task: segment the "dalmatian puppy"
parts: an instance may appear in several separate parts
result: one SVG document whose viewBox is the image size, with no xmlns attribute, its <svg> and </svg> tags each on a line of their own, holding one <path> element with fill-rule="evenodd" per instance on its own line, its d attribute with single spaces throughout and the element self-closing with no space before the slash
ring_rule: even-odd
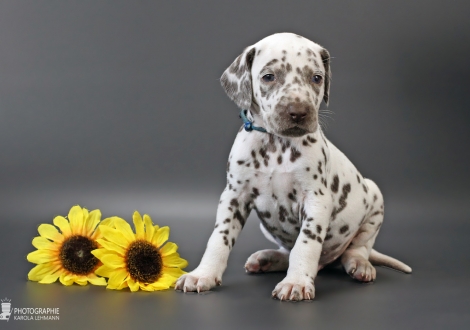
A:
<svg viewBox="0 0 470 330">
<path fill-rule="evenodd" d="M 326 139 L 319 124 L 319 108 L 322 100 L 328 105 L 331 74 L 329 52 L 321 46 L 301 36 L 289 33 L 279 33 L 267 37 L 244 50 L 221 76 L 221 83 L 228 96 L 242 109 L 246 109 L 246 129 L 241 128 L 232 147 L 227 166 L 227 185 L 221 196 L 217 212 L 215 227 L 199 266 L 191 272 L 180 277 L 176 284 L 176 290 L 203 292 L 221 284 L 229 254 L 252 209 L 256 212 L 261 222 L 260 227 L 267 239 L 277 244 L 280 248 L 257 251 L 248 258 L 245 267 L 249 273 L 287 271 L 286 277 L 275 287 L 272 296 L 281 300 L 312 300 L 315 295 L 314 280 L 320 269 L 336 260 L 340 261 L 346 272 L 357 281 L 368 282 L 376 280 L 376 271 L 373 264 L 386 266 L 410 274 L 412 268 L 399 261 L 374 250 L 373 245 L 383 221 L 384 207 L 382 194 L 374 182 L 363 177 L 345 155 Z"/>
</svg>

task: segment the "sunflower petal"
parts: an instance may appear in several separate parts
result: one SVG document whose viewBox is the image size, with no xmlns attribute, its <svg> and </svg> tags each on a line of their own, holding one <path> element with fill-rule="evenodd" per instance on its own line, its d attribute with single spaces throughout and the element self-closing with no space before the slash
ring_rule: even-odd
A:
<svg viewBox="0 0 470 330">
<path fill-rule="evenodd" d="M 63 279 L 66 281 L 68 281 L 73 280 L 71 281 L 77 280 L 80 276 L 81 275 L 77 275 L 67 272 L 68 273 L 64 273 Z"/>
<path fill-rule="evenodd" d="M 72 285 L 74 281 L 72 280 L 74 279 L 66 279 L 67 274 L 61 274 L 59 278 L 60 282 L 64 285 L 68 286 Z"/>
<path fill-rule="evenodd" d="M 175 253 L 165 256 L 162 257 L 164 265 L 165 265 L 168 267 L 175 267 L 184 268 L 188 266 L 188 262 L 184 259 L 180 258 L 179 254 L 178 253 Z"/>
<path fill-rule="evenodd" d="M 83 211 L 81 207 L 77 205 L 71 208 L 68 214 L 68 220 L 69 218 L 72 234 L 78 234 L 78 235 L 82 234 L 83 220 L 84 219 L 83 215 Z"/>
<path fill-rule="evenodd" d="M 158 282 L 154 283 L 155 286 L 158 286 L 157 285 L 163 288 L 168 288 L 174 286 L 174 285 L 176 282 L 177 278 L 168 274 L 162 274 L 159 279 Z"/>
<path fill-rule="evenodd" d="M 91 238 L 96 240 L 97 238 L 101 238 L 103 235 L 100 228 L 102 226 L 106 226 L 115 229 L 114 222 L 115 219 L 119 217 L 113 217 L 107 218 L 101 221 L 91 236 Z"/>
<path fill-rule="evenodd" d="M 87 285 L 88 283 L 88 281 L 86 280 L 78 279 L 77 278 L 74 282 L 82 286 Z"/>
<path fill-rule="evenodd" d="M 97 239 L 97 241 L 101 246 L 107 250 L 111 251 L 116 252 L 122 255 L 125 255 L 126 251 L 124 248 L 112 242 L 108 241 L 104 239 Z M 99 258 L 98 255 L 97 257 Z"/>
<path fill-rule="evenodd" d="M 153 237 L 155 233 L 155 228 L 153 225 L 153 223 L 149 215 L 145 214 L 144 215 L 144 221 L 146 230 L 145 239 L 150 242 L 151 242 Z"/>
<path fill-rule="evenodd" d="M 115 271 L 111 276 L 108 281 L 108 285 L 113 288 L 118 288 L 125 280 L 128 275 L 128 272 L 123 268 L 119 270 L 115 270 Z"/>
<path fill-rule="evenodd" d="M 56 227 L 57 226 L 65 237 L 69 236 L 72 234 L 70 225 L 69 221 L 62 216 L 58 216 L 53 219 L 53 222 Z"/>
<path fill-rule="evenodd" d="M 28 274 L 28 279 L 32 281 L 38 281 L 42 280 L 45 276 L 50 275 L 56 272 L 62 266 L 59 264 L 50 262 L 48 263 L 38 265 L 31 269 L 29 273 Z"/>
<path fill-rule="evenodd" d="M 121 232 L 113 228 L 106 226 L 102 226 L 101 224 L 98 228 L 105 239 L 125 248 L 128 247 L 129 243 L 126 238 L 125 238 Z"/>
<path fill-rule="evenodd" d="M 120 268 L 125 267 L 125 265 L 124 258 L 113 254 L 106 254 L 100 259 L 102 263 L 112 268 Z"/>
<path fill-rule="evenodd" d="M 124 237 L 128 242 L 133 242 L 135 239 L 135 235 L 132 230 L 129 224 L 125 220 L 121 219 L 116 219 L 114 223 L 115 227 L 116 225 L 116 230 L 118 230 Z"/>
<path fill-rule="evenodd" d="M 145 291 L 151 292 L 155 291 L 154 287 L 151 285 L 140 285 L 140 288 Z"/>
<path fill-rule="evenodd" d="M 100 275 L 98 276 L 109 277 L 114 273 L 115 269 L 105 265 L 102 265 L 95 270 L 95 274 Z"/>
<path fill-rule="evenodd" d="M 52 225 L 48 224 L 42 224 L 38 227 L 38 231 L 41 236 L 56 242 L 62 242 L 64 239 L 64 235 L 60 234 L 56 227 Z"/>
<path fill-rule="evenodd" d="M 179 268 L 172 268 L 164 266 L 163 269 L 162 273 L 173 277 L 178 278 L 182 275 L 186 274 L 187 273 Z"/>
<path fill-rule="evenodd" d="M 170 230 L 168 226 L 166 226 L 157 230 L 154 234 L 152 240 L 153 243 L 158 247 L 162 246 L 168 239 L 169 237 Z"/>
<path fill-rule="evenodd" d="M 58 251 L 58 250 L 60 246 L 59 244 L 51 241 L 43 237 L 39 236 L 37 237 L 35 237 L 32 241 L 32 245 L 38 249 L 42 249 L 49 250 Z"/>
<path fill-rule="evenodd" d="M 102 220 L 100 223 L 100 225 L 103 225 L 108 226 L 114 228 L 115 228 L 114 223 L 115 220 L 118 219 L 123 219 L 121 218 L 116 216 L 112 216 Z"/>
<path fill-rule="evenodd" d="M 175 243 L 171 242 L 167 242 L 161 249 L 160 247 L 160 252 L 162 256 L 170 255 L 171 254 L 176 252 L 178 248 L 178 247 Z"/>
<path fill-rule="evenodd" d="M 84 227 L 84 235 L 87 236 L 91 236 L 97 225 L 99 224 L 101 216 L 101 211 L 98 209 L 90 212 L 88 216 L 85 220 Z"/>
<path fill-rule="evenodd" d="M 41 264 L 57 260 L 57 258 L 56 253 L 50 250 L 37 250 L 32 252 L 27 255 L 27 260 L 32 263 Z"/>
<path fill-rule="evenodd" d="M 129 278 L 127 282 L 128 285 L 131 291 L 134 292 L 138 291 L 140 286 L 138 282 L 135 281 L 131 278 Z"/>
<path fill-rule="evenodd" d="M 136 233 L 136 238 L 139 239 L 144 239 L 145 237 L 144 224 L 141 216 L 139 212 L 137 211 L 136 210 L 133 214 L 133 221 Z"/>
<path fill-rule="evenodd" d="M 120 286 L 115 289 L 120 290 L 128 287 L 128 283 L 126 279 Z"/>
<path fill-rule="evenodd" d="M 107 284 L 106 279 L 102 277 L 97 277 L 96 275 L 92 274 L 91 274 L 87 276 L 88 281 L 92 284 L 94 285 L 101 286 L 106 286 Z"/>
<path fill-rule="evenodd" d="M 93 250 L 92 249 L 91 254 L 92 254 L 97 258 L 101 260 L 104 256 L 110 254 L 116 255 L 118 254 L 113 251 L 111 251 L 104 248 L 101 248 Z"/>
<path fill-rule="evenodd" d="M 88 217 L 89 215 L 89 210 L 85 208 L 82 208 L 83 216 L 82 220 L 83 222 L 84 223 Z"/>
<path fill-rule="evenodd" d="M 44 276 L 39 282 L 39 283 L 44 284 L 49 284 L 55 282 L 56 282 L 59 277 L 59 274 L 51 274 Z"/>
<path fill-rule="evenodd" d="M 160 279 L 159 281 L 151 284 L 148 284 L 153 287 L 154 290 L 165 290 L 171 287 L 176 280 L 172 280 L 172 283 L 161 282 Z"/>
</svg>

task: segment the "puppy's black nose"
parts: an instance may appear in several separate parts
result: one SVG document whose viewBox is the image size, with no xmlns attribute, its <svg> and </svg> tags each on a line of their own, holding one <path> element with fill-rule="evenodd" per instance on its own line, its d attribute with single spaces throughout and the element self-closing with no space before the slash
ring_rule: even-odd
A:
<svg viewBox="0 0 470 330">
<path fill-rule="evenodd" d="M 288 105 L 287 111 L 291 118 L 294 122 L 298 123 L 304 120 L 306 117 L 308 113 L 309 109 L 309 107 L 302 103 L 292 103 Z"/>
</svg>

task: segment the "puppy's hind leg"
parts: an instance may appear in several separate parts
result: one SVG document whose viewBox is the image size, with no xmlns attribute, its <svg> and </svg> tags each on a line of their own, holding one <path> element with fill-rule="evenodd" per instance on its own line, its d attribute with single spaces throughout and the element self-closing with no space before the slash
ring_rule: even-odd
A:
<svg viewBox="0 0 470 330">
<path fill-rule="evenodd" d="M 376 276 L 376 271 L 369 260 L 372 248 L 380 228 L 383 222 L 384 213 L 383 204 L 383 198 L 378 187 L 373 181 L 366 179 L 366 181 L 369 191 L 370 208 L 357 233 L 346 250 L 341 257 L 341 262 L 346 272 L 355 279 L 362 282 L 370 282 L 375 280 Z"/>
<path fill-rule="evenodd" d="M 271 249 L 261 250 L 254 253 L 248 258 L 245 264 L 245 268 L 246 272 L 251 273 L 285 271 L 288 269 L 289 263 L 289 256 L 290 252 L 281 246 L 278 250 Z M 276 244 L 278 244 L 272 236 L 262 224 L 260 225 L 261 230 L 267 239 Z"/>
</svg>

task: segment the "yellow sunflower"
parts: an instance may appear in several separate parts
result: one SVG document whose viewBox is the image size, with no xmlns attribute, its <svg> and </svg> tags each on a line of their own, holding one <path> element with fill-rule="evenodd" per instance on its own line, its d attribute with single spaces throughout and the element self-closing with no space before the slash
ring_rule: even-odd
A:
<svg viewBox="0 0 470 330">
<path fill-rule="evenodd" d="M 95 275 L 95 270 L 103 264 L 90 252 L 100 247 L 96 240 L 102 236 L 97 226 L 100 222 L 101 214 L 100 210 L 94 210 L 90 212 L 86 209 L 79 206 L 73 206 L 68 213 L 68 219 L 62 216 L 58 216 L 53 219 L 54 226 L 50 224 L 42 224 L 37 228 L 40 236 L 33 238 L 32 245 L 38 249 L 27 255 L 27 260 L 33 263 L 38 264 L 28 274 L 29 280 L 36 281 L 40 283 L 54 283 L 58 278 L 63 285 L 72 285 L 74 282 L 80 285 L 85 285 L 89 282 L 95 285 L 106 285 L 106 280 Z M 101 221 L 101 224 L 111 224 L 114 218 L 111 218 Z M 59 228 L 60 231 L 55 226 Z"/>
<path fill-rule="evenodd" d="M 169 227 L 161 227 L 153 224 L 151 218 L 145 214 L 143 219 L 137 211 L 132 215 L 135 228 L 135 234 L 126 220 L 116 218 L 110 226 L 99 226 L 103 238 L 97 240 L 102 247 L 91 252 L 104 264 L 96 270 L 96 274 L 109 278 L 107 288 L 119 290 L 128 287 L 134 292 L 140 289 L 148 291 L 162 290 L 172 287 L 180 276 L 186 273 L 181 269 L 187 266 L 187 261 L 181 258 L 177 252 L 178 247 L 175 243 L 167 242 L 169 235 Z"/>
</svg>

